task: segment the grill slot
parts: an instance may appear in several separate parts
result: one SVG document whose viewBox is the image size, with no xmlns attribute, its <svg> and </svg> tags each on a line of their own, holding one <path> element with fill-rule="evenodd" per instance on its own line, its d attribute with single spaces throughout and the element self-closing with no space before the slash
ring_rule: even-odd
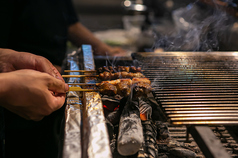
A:
<svg viewBox="0 0 238 158">
<path fill-rule="evenodd" d="M 180 125 L 201 124 L 222 124 L 231 125 L 238 124 L 238 58 L 237 53 L 233 52 L 163 52 L 159 53 L 134 53 L 133 57 L 141 63 L 146 77 L 150 79 L 154 88 L 153 94 L 157 101 L 172 124 Z"/>
</svg>

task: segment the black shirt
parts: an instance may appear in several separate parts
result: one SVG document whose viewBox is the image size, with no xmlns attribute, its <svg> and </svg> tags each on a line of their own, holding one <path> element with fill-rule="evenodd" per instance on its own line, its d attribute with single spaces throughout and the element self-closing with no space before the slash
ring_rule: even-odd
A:
<svg viewBox="0 0 238 158">
<path fill-rule="evenodd" d="M 0 48 L 6 48 L 13 49 L 17 51 L 23 51 L 28 52 L 46 57 L 54 64 L 61 65 L 63 59 L 66 51 L 67 31 L 68 26 L 78 21 L 71 0 L 0 0 Z M 36 122 L 26 120 L 13 113 L 12 113 L 5 109 L 4 111 L 5 119 L 3 123 L 2 114 L 3 110 L 0 109 L 0 153 L 1 158 L 4 151 L 7 158 L 15 157 L 54 158 L 59 157 L 61 154 L 62 143 L 63 139 L 62 129 L 64 124 L 64 105 L 62 108 L 56 111 L 49 116 L 45 117 L 42 121 Z"/>
<path fill-rule="evenodd" d="M 78 21 L 78 19 L 73 7 L 71 0 L 0 0 L 0 16 L 1 20 L 0 31 L 0 48 L 8 48 L 13 49 L 17 51 L 22 51 L 29 52 L 34 54 L 41 55 L 49 59 L 53 64 L 60 65 L 62 64 L 66 50 L 67 32 L 68 26 Z"/>
</svg>

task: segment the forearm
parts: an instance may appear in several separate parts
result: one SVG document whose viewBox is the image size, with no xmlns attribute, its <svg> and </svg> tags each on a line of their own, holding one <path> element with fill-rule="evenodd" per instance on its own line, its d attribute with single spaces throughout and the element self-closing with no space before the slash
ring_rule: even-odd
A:
<svg viewBox="0 0 238 158">
<path fill-rule="evenodd" d="M 93 33 L 80 23 L 78 22 L 69 27 L 68 32 L 68 37 L 70 41 L 74 44 L 79 47 L 83 44 L 88 44 L 92 45 L 93 48 L 96 49 L 99 47 L 107 45 L 101 41 L 93 35 Z"/>
</svg>

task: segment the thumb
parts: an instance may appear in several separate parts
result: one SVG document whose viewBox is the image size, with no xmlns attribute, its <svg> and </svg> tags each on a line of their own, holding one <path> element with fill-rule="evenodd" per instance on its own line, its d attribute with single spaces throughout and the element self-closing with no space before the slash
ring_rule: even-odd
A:
<svg viewBox="0 0 238 158">
<path fill-rule="evenodd" d="M 57 93 L 66 93 L 69 89 L 69 88 L 68 84 L 67 84 L 61 80 L 59 79 L 57 79 L 53 77 L 52 76 L 52 80 L 48 87 L 49 90 L 54 92 Z"/>
</svg>

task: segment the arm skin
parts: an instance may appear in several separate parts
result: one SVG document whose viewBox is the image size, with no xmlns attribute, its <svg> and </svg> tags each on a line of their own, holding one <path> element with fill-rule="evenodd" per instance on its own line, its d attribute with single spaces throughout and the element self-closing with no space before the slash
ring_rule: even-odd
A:
<svg viewBox="0 0 238 158">
<path fill-rule="evenodd" d="M 68 37 L 70 41 L 78 47 L 79 47 L 83 44 L 88 44 L 92 45 L 94 51 L 94 55 L 102 55 L 117 56 L 121 56 L 125 55 L 126 51 L 119 47 L 112 47 L 104 43 L 95 37 L 91 31 L 89 30 L 84 26 L 80 23 L 78 22 L 69 26 L 68 31 Z"/>
<path fill-rule="evenodd" d="M 13 50 L 7 49 L 0 49 L 0 73 L 0 92 L 0 105 L 24 118 L 37 121 L 43 119 L 43 117 L 48 115 L 54 111 L 62 107 L 65 101 L 66 93 L 69 87 L 64 81 L 60 74 L 52 64 L 46 58 L 29 53 L 23 52 L 17 52 Z"/>
</svg>

